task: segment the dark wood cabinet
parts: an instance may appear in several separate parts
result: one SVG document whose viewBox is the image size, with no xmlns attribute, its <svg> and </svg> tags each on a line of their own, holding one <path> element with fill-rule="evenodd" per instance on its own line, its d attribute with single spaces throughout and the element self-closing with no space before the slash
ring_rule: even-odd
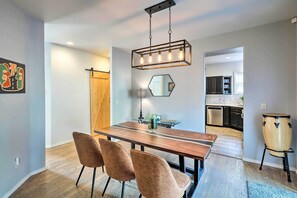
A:
<svg viewBox="0 0 297 198">
<path fill-rule="evenodd" d="M 228 127 L 230 127 L 230 107 L 228 106 L 224 106 L 223 109 L 223 126 Z"/>
<path fill-rule="evenodd" d="M 242 108 L 236 107 L 231 107 L 231 109 L 230 126 L 234 128 L 242 131 L 243 129 L 243 123 L 242 112 Z"/>
<path fill-rule="evenodd" d="M 231 94 L 231 78 L 230 76 L 226 77 L 222 76 L 215 76 L 211 77 L 206 77 L 206 94 Z"/>
<path fill-rule="evenodd" d="M 218 76 L 220 77 L 215 77 L 215 90 L 216 94 L 223 94 L 223 76 Z"/>
</svg>

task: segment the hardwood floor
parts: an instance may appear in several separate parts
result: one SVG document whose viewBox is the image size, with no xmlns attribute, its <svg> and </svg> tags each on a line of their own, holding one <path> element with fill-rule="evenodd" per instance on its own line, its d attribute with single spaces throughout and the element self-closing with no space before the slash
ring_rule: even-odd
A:
<svg viewBox="0 0 297 198">
<path fill-rule="evenodd" d="M 276 185 L 295 190 L 297 190 L 297 176 L 295 172 L 291 172 L 293 182 L 289 184 L 286 180 L 286 174 L 283 170 L 264 166 L 262 171 L 259 171 L 259 165 L 245 162 L 241 160 L 211 153 L 205 163 L 205 170 L 203 175 L 199 182 L 198 190 L 194 197 L 208 198 L 217 197 L 224 198 L 247 197 L 247 191 L 246 182 L 247 180 Z M 25 197 L 42 198 L 48 197 L 52 198 L 69 197 L 90 197 L 92 174 L 92 168 L 85 168 L 78 186 L 74 186 L 81 168 L 76 152 L 75 147 L 73 143 L 69 143 L 64 145 L 47 150 L 47 156 L 46 160 L 47 166 L 47 170 L 32 177 L 27 180 L 11 197 L 17 197 L 21 198 Z M 94 193 L 94 197 L 100 197 L 108 177 L 101 169 L 97 169 L 96 180 Z M 117 181 L 111 180 L 104 197 L 120 197 L 121 189 L 121 184 Z M 125 191 L 125 197 L 139 197 L 139 192 L 135 181 L 128 182 Z M 156 151 L 146 148 L 146 151 L 158 154 L 167 159 L 177 162 L 179 157 L 168 154 L 160 151 Z M 186 164 L 192 167 L 192 160 L 186 158 Z M 121 142 L 127 149 L 130 148 L 130 144 Z"/>
<path fill-rule="evenodd" d="M 224 155 L 235 158 L 242 159 L 243 145 L 242 138 L 243 140 L 243 133 L 240 131 L 231 128 L 223 127 L 206 126 L 206 133 L 211 134 L 215 134 L 218 136 L 216 141 L 214 145 L 213 144 L 212 153 L 214 153 Z"/>
</svg>

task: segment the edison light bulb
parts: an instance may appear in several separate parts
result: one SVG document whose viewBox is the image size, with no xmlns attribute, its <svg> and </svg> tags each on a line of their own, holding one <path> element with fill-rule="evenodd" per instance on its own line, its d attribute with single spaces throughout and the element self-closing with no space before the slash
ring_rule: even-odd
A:
<svg viewBox="0 0 297 198">
<path fill-rule="evenodd" d="M 179 57 L 180 60 L 183 60 L 184 58 L 184 54 L 182 50 L 182 48 L 180 48 Z"/>
<path fill-rule="evenodd" d="M 148 61 L 150 63 L 152 63 L 152 54 L 150 53 Z"/>
<path fill-rule="evenodd" d="M 168 57 L 169 62 L 171 59 L 172 61 L 172 55 L 171 50 L 169 50 Z"/>
<path fill-rule="evenodd" d="M 158 57 L 158 62 L 161 62 L 162 58 L 161 56 L 161 52 L 159 50 Z"/>
<path fill-rule="evenodd" d="M 142 55 L 141 54 L 140 63 L 142 66 L 144 64 L 144 60 Z"/>
</svg>

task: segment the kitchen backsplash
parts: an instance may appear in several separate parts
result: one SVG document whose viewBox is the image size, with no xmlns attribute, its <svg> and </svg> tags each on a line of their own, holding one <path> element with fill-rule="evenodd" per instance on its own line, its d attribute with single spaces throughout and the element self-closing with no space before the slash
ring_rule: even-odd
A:
<svg viewBox="0 0 297 198">
<path fill-rule="evenodd" d="M 239 105 L 243 105 L 243 103 L 240 97 L 242 97 L 242 95 L 207 95 L 206 98 L 206 104 L 224 104 Z"/>
</svg>

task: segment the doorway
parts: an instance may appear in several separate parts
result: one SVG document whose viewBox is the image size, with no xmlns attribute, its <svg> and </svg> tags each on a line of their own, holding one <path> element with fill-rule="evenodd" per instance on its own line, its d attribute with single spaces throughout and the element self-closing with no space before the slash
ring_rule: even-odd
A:
<svg viewBox="0 0 297 198">
<path fill-rule="evenodd" d="M 243 124 L 244 114 L 244 82 L 243 75 L 244 69 L 243 52 L 243 47 L 239 47 L 237 48 L 227 49 L 205 53 L 204 59 L 205 71 L 205 88 L 206 92 L 205 101 L 206 106 L 205 121 L 206 119 L 205 128 L 206 133 L 212 134 L 216 134 L 218 137 L 212 149 L 212 152 L 218 154 L 241 159 L 243 155 L 243 134 L 244 128 Z"/>
<path fill-rule="evenodd" d="M 91 103 L 90 101 L 91 123 L 91 135 L 94 136 L 102 138 L 106 138 L 107 137 L 103 136 L 102 137 L 94 132 L 95 129 L 100 129 L 105 128 L 110 126 L 110 74 L 106 72 L 90 72 L 90 97 Z"/>
</svg>

